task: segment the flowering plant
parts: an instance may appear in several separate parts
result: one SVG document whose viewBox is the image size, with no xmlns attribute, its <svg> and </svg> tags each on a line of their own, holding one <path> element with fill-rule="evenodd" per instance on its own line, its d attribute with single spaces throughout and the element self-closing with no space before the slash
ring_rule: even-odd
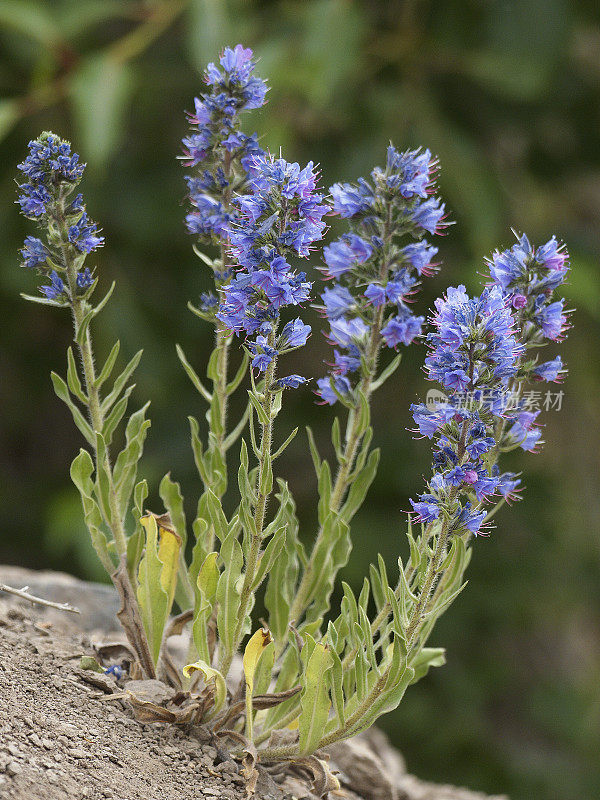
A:
<svg viewBox="0 0 600 800">
<path fill-rule="evenodd" d="M 122 599 L 119 616 L 132 650 L 134 676 L 157 677 L 182 691 L 177 708 L 143 703 L 143 719 L 204 724 L 233 742 L 253 762 L 296 761 L 311 770 L 324 793 L 336 785 L 320 756 L 323 747 L 361 732 L 399 704 L 407 687 L 444 662 L 444 650 L 426 645 L 436 621 L 462 590 L 473 539 L 487 531 L 493 516 L 504 503 L 518 498 L 520 476 L 500 469 L 501 454 L 518 447 L 530 452 L 540 446 L 541 431 L 523 396 L 528 381 L 559 381 L 565 373 L 560 356 L 540 363 L 537 348 L 565 336 L 568 317 L 555 294 L 568 272 L 567 250 L 554 239 L 535 249 L 525 236 L 487 261 L 489 277 L 480 297 L 468 297 L 464 285 L 449 289 L 436 303 L 429 330 L 424 314 L 411 311 L 421 279 L 435 275 L 437 248 L 428 240 L 446 227 L 444 203 L 435 195 L 436 161 L 427 149 L 400 152 L 390 144 L 385 165 L 353 183 L 334 184 L 327 195 L 318 189 L 318 175 L 311 161 L 304 168 L 263 151 L 256 136 L 242 131 L 243 114 L 264 104 L 268 87 L 256 74 L 251 51 L 237 45 L 205 70 L 207 89 L 196 101 L 189 134 L 183 141 L 190 210 L 185 220 L 197 255 L 213 274 L 215 287 L 189 308 L 216 330 L 205 382 L 177 345 L 180 362 L 208 408 L 206 433 L 191 416 L 191 442 L 200 484 L 196 515 L 188 528 L 180 487 L 167 472 L 158 489 L 164 508 L 159 515 L 144 509 L 149 486 L 136 475 L 148 429 L 147 404 L 126 417 L 140 351 L 115 378 L 119 341 L 98 368 L 93 353 L 92 328 L 114 287 L 96 304 L 97 274 L 85 261 L 105 243 L 77 190 L 85 168 L 67 142 L 48 132 L 29 144 L 18 201 L 23 214 L 42 228 L 42 238 L 27 236 L 21 253 L 23 266 L 42 275 L 41 295 L 25 299 L 71 311 L 75 350 L 68 348 L 66 380 L 52 372 L 55 391 L 68 407 L 89 449 L 81 449 L 70 467 L 94 546 Z M 408 516 L 408 558 L 398 560 L 398 577 L 391 584 L 383 558 L 371 566 L 358 597 L 345 583 L 339 614 L 330 614 L 330 599 L 338 571 L 347 563 L 351 547 L 350 526 L 375 476 L 379 459 L 370 422 L 371 395 L 399 369 L 402 347 L 422 337 L 428 345 L 425 374 L 445 390 L 438 402 L 412 405 L 416 433 L 433 441 L 432 475 Z M 306 345 L 311 329 L 300 309 L 314 299 L 330 325 L 327 337 L 334 349 L 328 374 L 315 380 L 319 401 L 342 409 L 331 430 L 336 464 L 321 457 L 309 429 L 308 438 L 318 485 L 318 530 L 308 551 L 300 540 L 294 501 L 285 480 L 274 476 L 274 464 L 298 431 L 294 430 L 276 447 L 276 422 L 286 391 L 300 388 L 309 378 L 284 372 L 286 354 Z M 325 236 L 325 215 L 339 215 L 348 229 L 322 250 L 325 285 L 320 291 L 299 265 Z M 239 441 L 238 504 L 230 509 L 222 504 L 230 475 L 226 455 Z M 190 648 L 183 673 L 173 662 L 166 642 L 187 626 Z M 228 415 L 229 398 L 249 375 L 248 407 L 233 426 Z M 266 609 L 265 623 L 258 627 L 252 611 L 259 592 Z M 124 447 L 115 453 L 113 438 L 125 419 Z M 229 365 L 239 342 L 243 353 L 235 372 Z"/>
</svg>

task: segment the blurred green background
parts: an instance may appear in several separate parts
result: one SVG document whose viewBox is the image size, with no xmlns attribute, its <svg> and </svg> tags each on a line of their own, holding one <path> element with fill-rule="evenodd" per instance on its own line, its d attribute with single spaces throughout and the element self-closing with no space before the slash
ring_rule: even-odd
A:
<svg viewBox="0 0 600 800">
<path fill-rule="evenodd" d="M 525 501 L 500 513 L 492 537 L 475 541 L 469 586 L 435 631 L 434 643 L 448 647 L 448 664 L 409 691 L 400 709 L 383 724 L 419 776 L 509 794 L 515 800 L 589 800 L 600 795 L 600 567 L 598 452 L 600 448 L 600 295 L 598 274 L 600 181 L 600 12 L 593 0 L 462 0 L 394 2 L 331 0 L 219 2 L 215 0 L 0 0 L 0 203 L 1 401 L 0 446 L 1 562 L 60 569 L 93 578 L 102 577 L 80 519 L 79 501 L 67 469 L 81 442 L 63 405 L 53 396 L 48 370 L 63 371 L 71 325 L 65 315 L 21 301 L 19 291 L 34 289 L 34 277 L 17 268 L 19 245 L 32 227 L 16 213 L 14 180 L 29 139 L 48 128 L 70 139 L 89 165 L 83 187 L 90 213 L 103 226 L 108 244 L 96 258 L 105 288 L 115 278 L 119 288 L 96 333 L 98 351 L 105 354 L 114 337 L 121 337 L 126 355 L 145 347 L 134 396 L 140 405 L 149 396 L 153 421 L 143 470 L 154 487 L 168 468 L 181 483 L 192 507 L 198 490 L 187 437 L 187 413 L 204 413 L 173 353 L 177 341 L 199 367 L 210 346 L 210 331 L 185 309 L 209 283 L 185 233 L 182 170 L 175 158 L 186 130 L 184 114 L 201 88 L 201 69 L 225 45 L 242 41 L 255 49 L 272 87 L 267 107 L 246 117 L 268 146 L 292 160 L 320 162 L 325 184 L 363 174 L 382 161 L 390 137 L 398 147 L 426 144 L 441 158 L 440 188 L 456 225 L 438 242 L 444 270 L 424 288 L 418 307 L 425 310 L 447 285 L 462 282 L 477 291 L 483 256 L 511 243 L 510 227 L 525 231 L 539 244 L 555 233 L 567 241 L 574 265 L 566 291 L 576 326 L 560 351 L 570 368 L 562 410 L 545 415 L 545 448 L 540 455 L 515 454 L 511 467 L 525 471 Z M 430 464 L 429 443 L 410 439 L 408 405 L 428 389 L 419 368 L 425 353 L 421 344 L 407 350 L 402 370 L 375 399 L 376 441 L 383 446 L 382 469 L 354 526 L 355 549 L 345 577 L 356 585 L 379 549 L 392 565 L 399 550 L 404 553 L 403 528 L 409 495 L 419 491 Z M 295 489 L 307 539 L 314 528 L 314 482 L 304 440 L 299 436 L 278 464 Z M 310 391 L 290 392 L 281 430 L 311 421 L 325 449 L 332 412 L 314 407 Z M 328 348 L 317 333 L 289 370 L 321 376 Z M 311 310 L 316 331 L 323 326 Z"/>
</svg>

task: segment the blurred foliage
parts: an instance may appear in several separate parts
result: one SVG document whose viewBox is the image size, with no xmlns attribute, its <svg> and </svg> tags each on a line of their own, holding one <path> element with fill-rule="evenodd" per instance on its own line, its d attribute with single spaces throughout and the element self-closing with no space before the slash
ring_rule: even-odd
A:
<svg viewBox="0 0 600 800">
<path fill-rule="evenodd" d="M 600 179 L 600 12 L 592 0 L 374 0 L 365 3 L 337 0 L 0 0 L 0 187 L 2 346 L 0 353 L 0 496 L 4 532 L 0 540 L 0 560 L 37 567 L 53 567 L 93 577 L 100 574 L 81 522 L 77 493 L 69 484 L 68 466 L 80 442 L 51 388 L 48 371 L 61 365 L 70 334 L 67 317 L 22 303 L 17 292 L 33 288 L 33 278 L 17 268 L 17 250 L 29 228 L 12 204 L 16 163 L 23 158 L 28 140 L 47 128 L 71 139 L 89 165 L 83 187 L 91 214 L 102 223 L 109 243 L 98 259 L 104 285 L 116 278 L 119 292 L 109 309 L 105 345 L 117 331 L 128 354 L 146 348 L 136 392 L 153 400 L 145 473 L 154 485 L 168 465 L 193 499 L 194 472 L 187 442 L 186 414 L 198 413 L 197 398 L 173 355 L 176 340 L 198 361 L 207 350 L 209 332 L 185 308 L 209 284 L 182 225 L 184 185 L 175 159 L 204 64 L 226 43 L 241 41 L 254 48 L 271 83 L 270 104 L 251 118 L 267 146 L 293 160 L 320 162 L 325 184 L 364 173 L 381 160 L 390 137 L 398 146 L 428 145 L 442 160 L 441 189 L 456 224 L 440 247 L 445 268 L 418 300 L 423 309 L 449 284 L 463 281 L 475 289 L 485 253 L 510 243 L 510 226 L 524 230 L 538 243 L 555 233 L 567 241 L 574 260 L 568 302 L 578 308 L 575 328 L 562 350 L 570 369 L 563 410 L 546 415 L 546 448 L 539 456 L 514 455 L 514 468 L 525 471 L 525 501 L 501 513 L 491 538 L 476 542 L 468 589 L 438 626 L 434 643 L 448 646 L 448 664 L 409 691 L 400 710 L 385 721 L 388 731 L 419 776 L 510 794 L 513 799 L 579 800 L 600 795 L 600 511 L 599 488 L 600 415 L 598 339 L 600 331 L 599 231 Z M 408 350 L 400 380 L 390 381 L 376 401 L 375 422 L 384 460 L 366 508 L 354 526 L 355 551 L 345 576 L 356 584 L 378 549 L 392 562 L 402 541 L 403 510 L 429 468 L 429 443 L 413 441 L 406 432 L 409 403 L 427 391 L 419 369 L 423 348 Z M 296 493 L 306 531 L 314 530 L 312 469 L 300 436 L 280 461 Z M 324 440 L 332 412 L 314 409 L 308 392 L 289 393 L 287 419 L 311 423 Z M 294 366 L 303 374 L 321 375 L 327 348 L 317 334 Z"/>
</svg>

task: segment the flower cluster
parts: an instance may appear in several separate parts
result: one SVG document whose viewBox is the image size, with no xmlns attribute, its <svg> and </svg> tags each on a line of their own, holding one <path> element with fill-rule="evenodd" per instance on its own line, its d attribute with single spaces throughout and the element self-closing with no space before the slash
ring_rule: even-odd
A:
<svg viewBox="0 0 600 800">
<path fill-rule="evenodd" d="M 299 318 L 287 323 L 279 334 L 278 329 L 281 310 L 286 307 L 300 305 L 308 299 L 311 286 L 304 272 L 296 273 L 288 261 L 291 256 L 308 256 L 312 243 L 322 238 L 325 225 L 321 218 L 330 210 L 316 190 L 317 177 L 311 161 L 303 170 L 298 164 L 266 156 L 257 156 L 254 160 L 249 186 L 250 194 L 237 197 L 233 201 L 241 216 L 238 223 L 232 223 L 229 232 L 231 251 L 242 268 L 222 292 L 222 300 L 217 316 L 229 329 L 255 338 L 248 342 L 253 367 L 265 372 L 277 355 L 304 345 L 310 333 L 310 327 Z M 290 376 L 295 380 L 279 384 L 291 387 L 298 384 L 299 376 Z"/>
<path fill-rule="evenodd" d="M 427 336 L 431 350 L 424 364 L 428 377 L 439 382 L 449 394 L 448 401 L 433 409 L 421 404 L 411 407 L 419 433 L 434 440 L 434 473 L 427 492 L 411 503 L 420 520 L 426 522 L 445 517 L 452 530 L 478 532 L 487 512 L 480 507 L 493 493 L 508 499 L 514 498 L 521 480 L 513 473 L 501 474 L 496 462 L 500 453 L 519 447 L 526 451 L 534 451 L 541 443 L 541 431 L 536 422 L 540 411 L 529 409 L 523 399 L 523 388 L 528 381 L 560 381 L 565 373 L 560 356 L 540 364 L 530 351 L 545 344 L 546 339 L 558 341 L 563 338 L 568 326 L 563 300 L 554 300 L 554 292 L 564 281 L 569 268 L 567 250 L 553 237 L 541 247 L 535 249 L 524 234 L 511 249 L 495 253 L 487 261 L 492 281 L 479 298 L 470 299 L 462 286 L 448 291 L 446 299 L 436 301 L 435 331 Z M 466 392 L 471 404 L 461 402 Z"/>
<path fill-rule="evenodd" d="M 562 341 L 569 327 L 567 314 L 564 310 L 564 299 L 554 300 L 554 293 L 565 280 L 569 269 L 568 254 L 564 245 L 558 242 L 555 236 L 538 248 L 532 247 L 526 235 L 522 235 L 512 247 L 502 252 L 496 251 L 487 262 L 492 280 L 498 286 L 516 311 L 523 328 L 524 340 L 529 348 L 540 346 L 545 340 Z M 531 366 L 532 379 L 544 381 L 559 381 L 564 373 L 560 356 L 548 362 Z"/>
<path fill-rule="evenodd" d="M 487 512 L 480 507 L 494 493 L 509 499 L 514 496 L 520 481 L 512 472 L 501 475 L 496 464 L 497 430 L 509 413 L 505 404 L 506 391 L 511 380 L 517 376 L 524 349 L 518 338 L 514 316 L 500 288 L 496 286 L 485 288 L 480 297 L 469 298 L 463 286 L 448 289 L 446 298 L 436 300 L 436 312 L 432 320 L 435 330 L 426 337 L 430 351 L 425 362 L 425 369 L 429 379 L 438 381 L 449 393 L 449 401 L 432 409 L 423 404 L 413 405 L 411 409 L 420 434 L 434 440 L 433 475 L 426 492 L 411 504 L 419 520 L 426 523 L 443 517 L 454 532 L 467 530 L 475 534 L 479 532 Z M 472 402 L 467 405 L 456 402 L 466 390 Z"/>
<path fill-rule="evenodd" d="M 335 347 L 331 375 L 318 381 L 318 393 L 324 402 L 331 404 L 352 391 L 354 375 L 370 360 L 374 361 L 381 344 L 393 349 L 400 344 L 408 345 L 420 334 L 424 318 L 413 315 L 409 308 L 410 298 L 416 292 L 421 275 L 431 275 L 435 268 L 434 258 L 438 251 L 423 237 L 425 232 L 436 233 L 443 227 L 444 206 L 439 199 L 430 196 L 435 190 L 435 173 L 437 164 L 428 150 L 416 150 L 400 153 L 390 144 L 385 169 L 377 167 L 371 173 L 371 182 L 361 178 L 355 183 L 336 184 L 330 188 L 335 213 L 349 220 L 350 230 L 324 249 L 325 277 L 335 283 L 324 290 L 322 311 L 330 323 L 329 339 Z M 402 241 L 406 235 L 416 240 L 408 243 Z"/>
<path fill-rule="evenodd" d="M 194 210 L 187 215 L 186 224 L 189 231 L 205 243 L 218 243 L 226 238 L 229 225 L 238 219 L 239 212 L 231 203 L 232 196 L 245 191 L 247 173 L 251 170 L 254 157 L 263 153 L 258 143 L 256 134 L 250 136 L 240 131 L 240 113 L 264 105 L 267 90 L 266 83 L 254 75 L 255 64 L 252 58 L 252 51 L 239 44 L 234 48 L 225 48 L 218 66 L 211 62 L 206 69 L 204 79 L 210 90 L 195 99 L 195 113 L 187 115 L 192 127 L 192 133 L 183 139 L 185 167 L 198 167 L 195 174 L 186 176 L 190 202 Z M 215 275 L 218 283 L 228 279 L 230 273 Z M 225 270 L 221 264 L 221 274 Z"/>
<path fill-rule="evenodd" d="M 20 184 L 18 202 L 24 216 L 37 222 L 47 233 L 46 243 L 37 237 L 27 236 L 20 252 L 23 266 L 37 271 L 49 279 L 50 283 L 40 288 L 46 298 L 59 304 L 66 304 L 75 294 L 84 296 L 95 282 L 89 268 L 82 269 L 85 256 L 103 245 L 104 237 L 100 236 L 97 225 L 89 219 L 80 193 L 74 199 L 68 200 L 82 178 L 85 165 L 80 162 L 78 154 L 72 153 L 70 144 L 52 133 L 44 132 L 37 139 L 29 142 L 29 156 L 17 167 L 27 179 Z M 77 264 L 78 271 L 71 277 L 67 276 L 65 253 Z"/>
</svg>

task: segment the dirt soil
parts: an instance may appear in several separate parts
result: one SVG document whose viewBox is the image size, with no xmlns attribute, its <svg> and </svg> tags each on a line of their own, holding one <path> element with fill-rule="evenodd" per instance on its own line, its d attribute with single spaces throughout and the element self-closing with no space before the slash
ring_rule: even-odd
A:
<svg viewBox="0 0 600 800">
<path fill-rule="evenodd" d="M 0 800 L 199 800 L 244 800 L 247 796 L 245 780 L 238 765 L 199 725 L 185 730 L 162 724 L 142 724 L 134 718 L 127 701 L 115 695 L 121 692 L 113 678 L 80 670 L 81 655 L 93 654 L 93 644 L 103 640 L 114 626 L 111 590 L 52 573 L 35 573 L 0 567 L 0 581 L 15 586 L 29 585 L 32 593 L 78 605 L 84 613 L 79 617 L 32 605 L 9 595 L 0 594 Z M 492 798 L 465 790 L 424 783 L 406 773 L 403 759 L 377 730 L 367 738 L 343 743 L 332 749 L 330 766 L 343 784 L 338 797 L 350 800 L 508 800 L 499 796 Z M 312 797 L 308 778 L 290 772 L 273 777 L 262 770 L 255 794 L 256 800 L 290 800 Z M 95 678 L 100 685 L 89 683 Z"/>
</svg>

